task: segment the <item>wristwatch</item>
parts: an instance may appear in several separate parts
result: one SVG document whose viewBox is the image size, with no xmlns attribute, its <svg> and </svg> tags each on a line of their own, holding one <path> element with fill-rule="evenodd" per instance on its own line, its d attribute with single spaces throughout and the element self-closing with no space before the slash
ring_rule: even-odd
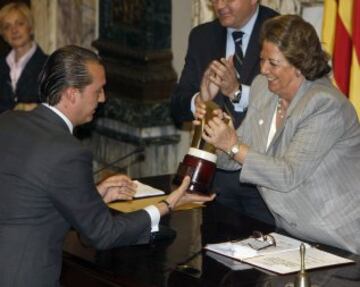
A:
<svg viewBox="0 0 360 287">
<path fill-rule="evenodd" d="M 231 147 L 229 151 L 227 151 L 227 153 L 230 159 L 233 159 L 235 156 L 240 150 L 240 143 L 237 143 Z"/>
<path fill-rule="evenodd" d="M 239 88 L 234 94 L 234 96 L 232 100 L 233 103 L 239 103 L 239 102 L 241 98 L 242 92 L 242 88 L 241 84 L 239 84 Z"/>
</svg>

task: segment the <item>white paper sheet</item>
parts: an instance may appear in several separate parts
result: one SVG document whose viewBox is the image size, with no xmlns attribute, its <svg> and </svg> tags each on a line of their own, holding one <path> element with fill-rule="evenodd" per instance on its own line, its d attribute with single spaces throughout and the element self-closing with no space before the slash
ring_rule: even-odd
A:
<svg viewBox="0 0 360 287">
<path fill-rule="evenodd" d="M 136 194 L 135 192 L 134 198 L 140 198 L 159 195 L 164 195 L 165 193 L 164 191 L 154 188 L 148 185 L 142 183 L 136 180 L 134 181 L 137 185 Z"/>
<path fill-rule="evenodd" d="M 226 242 L 214 244 L 209 244 L 204 248 L 206 249 L 249 264 L 273 272 L 280 274 L 285 274 L 295 272 L 300 270 L 300 254 L 299 247 L 302 242 L 293 238 L 276 233 L 269 233 L 276 239 L 276 246 L 272 246 L 261 250 L 250 250 L 246 243 L 249 241 L 249 238 L 235 242 Z M 330 253 L 320 250 L 305 243 L 306 248 L 305 257 L 305 265 L 306 269 L 312 269 L 322 267 L 351 263 L 353 261 L 346 258 L 340 257 Z"/>
<path fill-rule="evenodd" d="M 266 255 L 258 256 L 252 258 L 248 258 L 246 262 L 255 266 L 281 274 L 285 274 L 300 271 L 300 252 L 297 250 L 292 250 L 294 251 L 282 252 L 270 255 Z M 305 265 L 306 269 L 312 269 L 316 268 L 343 264 L 352 262 L 351 260 L 341 257 L 335 255 L 327 252 L 322 251 L 314 247 L 306 248 L 305 261 Z"/>
</svg>

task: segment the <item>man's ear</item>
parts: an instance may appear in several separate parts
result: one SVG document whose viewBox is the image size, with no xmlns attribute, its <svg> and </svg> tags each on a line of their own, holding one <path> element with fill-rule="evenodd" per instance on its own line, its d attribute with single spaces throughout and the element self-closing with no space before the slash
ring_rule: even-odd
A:
<svg viewBox="0 0 360 287">
<path fill-rule="evenodd" d="M 64 93 L 66 98 L 68 102 L 72 104 L 76 103 L 77 99 L 80 97 L 80 93 L 79 89 L 73 87 L 69 87 L 65 89 Z"/>
</svg>

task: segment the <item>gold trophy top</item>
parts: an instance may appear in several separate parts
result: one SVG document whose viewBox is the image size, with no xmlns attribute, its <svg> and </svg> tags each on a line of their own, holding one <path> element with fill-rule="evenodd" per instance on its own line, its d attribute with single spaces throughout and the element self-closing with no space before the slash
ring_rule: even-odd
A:
<svg viewBox="0 0 360 287">
<path fill-rule="evenodd" d="M 200 125 L 195 126 L 194 131 L 193 139 L 192 140 L 191 147 L 195 148 L 215 154 L 216 149 L 213 145 L 206 142 L 202 139 L 202 135 L 204 128 L 204 127 L 214 116 L 213 111 L 220 108 L 215 102 L 211 101 L 207 101 L 206 103 L 205 101 L 206 108 L 206 112 L 205 116 L 202 120 Z"/>
</svg>

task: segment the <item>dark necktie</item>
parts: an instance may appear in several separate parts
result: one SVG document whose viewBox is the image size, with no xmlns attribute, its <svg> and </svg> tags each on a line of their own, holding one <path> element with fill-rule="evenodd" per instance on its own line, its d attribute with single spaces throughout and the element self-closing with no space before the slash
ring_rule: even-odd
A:
<svg viewBox="0 0 360 287">
<path fill-rule="evenodd" d="M 239 76 L 241 77 L 241 69 L 243 64 L 243 60 L 244 56 L 242 50 L 242 40 L 244 33 L 240 31 L 234 31 L 232 34 L 233 40 L 234 38 L 235 49 L 235 53 L 233 59 L 234 65 L 237 71 Z"/>
</svg>

